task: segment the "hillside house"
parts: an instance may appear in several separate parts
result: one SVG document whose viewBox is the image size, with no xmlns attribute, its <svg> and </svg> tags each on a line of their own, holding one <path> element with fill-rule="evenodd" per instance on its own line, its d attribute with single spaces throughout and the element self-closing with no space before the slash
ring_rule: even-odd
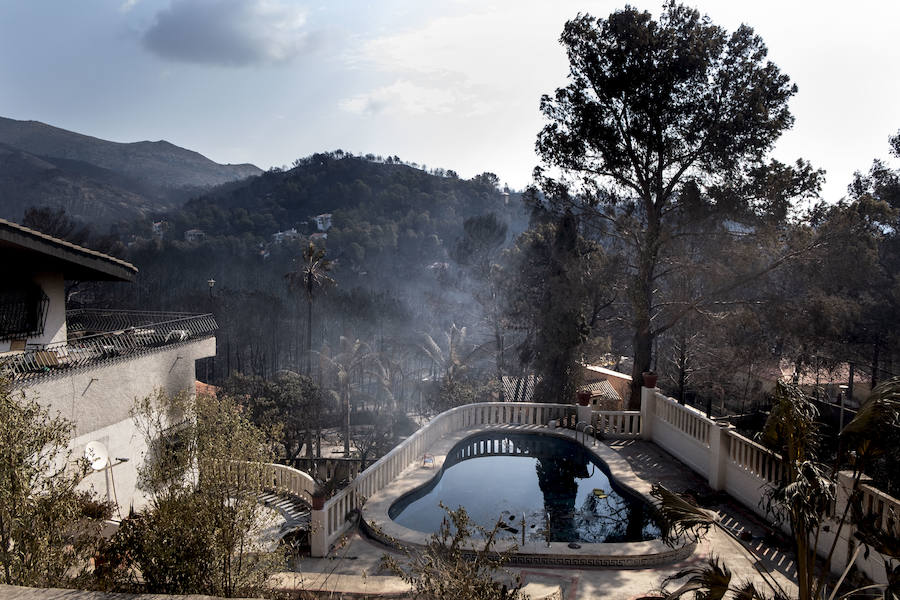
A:
<svg viewBox="0 0 900 600">
<path fill-rule="evenodd" d="M 199 243 L 205 240 L 206 236 L 204 231 L 200 229 L 190 229 L 184 232 L 184 238 L 186 242 L 195 243 Z"/>
<path fill-rule="evenodd" d="M 272 235 L 273 244 L 279 245 L 288 242 L 299 240 L 303 235 L 294 228 L 290 228 L 292 229 L 277 232 Z"/>
<path fill-rule="evenodd" d="M 151 228 L 152 236 L 158 239 L 162 239 L 168 229 L 168 223 L 165 221 L 158 221 L 152 223 Z"/>
<path fill-rule="evenodd" d="M 582 365 L 582 389 L 591 392 L 591 405 L 597 410 L 624 410 L 623 400 L 630 395 L 631 377 L 618 371 L 595 365 Z"/>
<path fill-rule="evenodd" d="M 316 216 L 315 219 L 316 225 L 318 230 L 324 232 L 328 231 L 332 225 L 332 213 L 325 213 Z"/>
<path fill-rule="evenodd" d="M 136 429 L 130 414 L 135 399 L 145 397 L 160 389 L 170 394 L 195 392 L 195 360 L 214 356 L 216 323 L 212 315 L 93 309 L 66 310 L 65 284 L 68 280 L 131 282 L 138 270 L 127 262 L 67 242 L 0 219 L 0 261 L 4 274 L 0 288 L 0 373 L 16 392 L 20 391 L 73 423 L 72 457 L 84 456 L 87 445 L 104 447 L 109 458 L 87 477 L 82 485 L 117 503 L 121 517 L 127 514 L 129 507 L 140 508 L 146 501 L 136 488 L 137 468 L 142 462 L 146 447 L 143 437 Z"/>
</svg>

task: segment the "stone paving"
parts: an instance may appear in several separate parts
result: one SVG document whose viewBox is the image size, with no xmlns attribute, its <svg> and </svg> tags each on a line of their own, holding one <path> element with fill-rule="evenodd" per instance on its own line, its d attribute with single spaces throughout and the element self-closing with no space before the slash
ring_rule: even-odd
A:
<svg viewBox="0 0 900 600">
<path fill-rule="evenodd" d="M 794 556 L 787 539 L 747 508 L 723 492 L 714 492 L 707 484 L 706 480 L 654 444 L 638 440 L 609 441 L 608 445 L 626 459 L 637 476 L 643 479 L 658 482 L 674 491 L 692 496 L 700 505 L 713 510 L 719 514 L 721 524 L 732 533 L 742 539 L 757 555 L 758 563 L 769 572 L 778 574 L 784 585 L 795 587 L 791 582 L 796 580 L 796 566 Z M 748 565 L 752 566 L 745 551 L 740 550 L 741 557 L 734 566 L 729 561 L 723 561 L 735 572 Z M 737 543 L 723 534 L 716 532 L 717 536 L 725 539 L 720 541 L 724 547 L 733 546 L 740 548 Z"/>
</svg>

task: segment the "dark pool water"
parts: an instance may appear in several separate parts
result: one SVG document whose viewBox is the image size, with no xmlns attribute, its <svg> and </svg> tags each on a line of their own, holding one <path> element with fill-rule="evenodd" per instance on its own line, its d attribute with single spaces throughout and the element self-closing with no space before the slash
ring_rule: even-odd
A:
<svg viewBox="0 0 900 600">
<path fill-rule="evenodd" d="M 399 499 L 390 509 L 389 516 L 399 524 L 414 530 L 430 533 L 437 531 L 446 512 L 438 505 L 442 502 L 451 509 L 464 507 L 472 520 L 489 530 L 500 520 L 504 537 L 514 537 L 521 541 L 523 521 L 527 541 L 545 541 L 549 514 L 549 541 L 600 543 L 650 540 L 660 537 L 660 530 L 649 505 L 612 484 L 606 466 L 577 443 L 556 437 L 531 434 L 486 434 L 464 440 L 450 452 L 442 470 L 430 484 Z"/>
</svg>

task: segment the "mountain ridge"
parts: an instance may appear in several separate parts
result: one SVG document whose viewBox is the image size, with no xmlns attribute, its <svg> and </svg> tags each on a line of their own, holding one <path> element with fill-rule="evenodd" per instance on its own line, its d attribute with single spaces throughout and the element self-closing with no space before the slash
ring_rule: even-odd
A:
<svg viewBox="0 0 900 600">
<path fill-rule="evenodd" d="M 193 150 L 180 147 L 167 141 L 114 142 L 60 128 L 38 121 L 22 121 L 0 117 L 0 216 L 18 221 L 28 206 L 63 206 L 76 217 L 102 224 L 144 216 L 150 212 L 170 210 L 180 205 L 189 198 L 213 187 L 260 174 L 262 170 L 251 164 L 219 164 Z"/>
</svg>

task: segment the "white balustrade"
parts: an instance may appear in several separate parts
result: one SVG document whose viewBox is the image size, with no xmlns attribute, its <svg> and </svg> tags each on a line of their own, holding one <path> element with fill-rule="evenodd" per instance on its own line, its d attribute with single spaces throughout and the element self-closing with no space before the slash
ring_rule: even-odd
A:
<svg viewBox="0 0 900 600">
<path fill-rule="evenodd" d="M 745 470 L 768 483 L 777 483 L 782 475 L 782 459 L 777 453 L 745 437 L 733 432 L 729 432 L 730 437 L 729 458 L 734 465 Z"/>
<path fill-rule="evenodd" d="M 746 507 L 766 520 L 769 516 L 760 501 L 767 488 L 779 484 L 783 476 L 784 462 L 779 454 L 735 432 L 726 424 L 715 422 L 693 407 L 685 406 L 655 390 L 645 388 L 642 393 L 641 437 L 658 445 L 707 478 L 712 489 L 724 490 Z M 900 526 L 900 501 L 868 485 L 864 477 L 859 486 L 863 514 L 876 516 L 876 526 L 896 534 Z M 840 573 L 852 553 L 854 525 L 844 528 L 831 568 Z M 874 579 L 884 578 L 883 558 L 873 551 L 872 558 L 857 557 L 857 566 Z M 837 515 L 839 519 L 847 500 L 852 479 L 852 473 L 842 472 L 839 477 L 842 481 L 838 488 Z M 819 553 L 828 554 L 833 536 L 824 533 L 819 540 Z"/>
<path fill-rule="evenodd" d="M 312 477 L 303 472 L 288 466 L 276 464 L 268 464 L 265 473 L 268 477 L 264 485 L 267 489 L 290 494 L 302 498 L 310 503 L 316 484 Z"/>
<path fill-rule="evenodd" d="M 247 462 L 214 460 L 212 464 L 216 467 L 224 470 L 227 480 L 235 484 L 253 484 L 250 486 L 282 493 L 290 494 L 310 502 L 316 485 L 312 477 L 306 473 L 285 465 L 268 463 L 264 464 Z"/>
<path fill-rule="evenodd" d="M 605 436 L 628 437 L 636 438 L 640 436 L 641 430 L 641 415 L 640 411 L 593 411 L 592 425 L 597 433 Z"/>
<path fill-rule="evenodd" d="M 672 426 L 705 445 L 709 445 L 709 436 L 710 426 L 714 424 L 702 412 L 690 406 L 680 404 L 672 398 L 668 398 L 658 393 L 655 405 L 655 414 L 656 418 Z"/>
<path fill-rule="evenodd" d="M 900 501 L 866 483 L 862 483 L 859 487 L 862 515 L 875 516 L 874 526 L 886 531 L 898 532 L 900 528 Z"/>
</svg>

